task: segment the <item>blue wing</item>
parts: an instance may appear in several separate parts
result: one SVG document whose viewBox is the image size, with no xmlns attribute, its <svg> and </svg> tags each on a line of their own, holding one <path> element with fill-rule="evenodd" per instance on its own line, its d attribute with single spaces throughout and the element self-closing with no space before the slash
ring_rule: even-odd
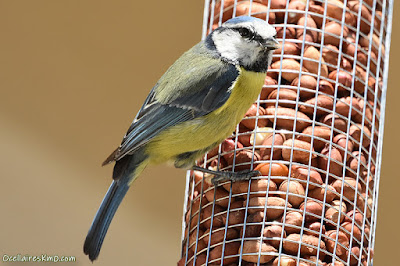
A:
<svg viewBox="0 0 400 266">
<path fill-rule="evenodd" d="M 232 86 L 239 75 L 239 71 L 234 65 L 223 62 L 204 53 L 205 47 L 199 44 L 183 55 L 171 66 L 151 91 L 142 107 L 138 113 L 123 139 L 121 144 L 105 161 L 102 165 L 119 160 L 128 154 L 134 153 L 137 149 L 141 147 L 162 131 L 171 126 L 203 116 L 219 108 L 226 102 L 230 95 Z"/>
</svg>

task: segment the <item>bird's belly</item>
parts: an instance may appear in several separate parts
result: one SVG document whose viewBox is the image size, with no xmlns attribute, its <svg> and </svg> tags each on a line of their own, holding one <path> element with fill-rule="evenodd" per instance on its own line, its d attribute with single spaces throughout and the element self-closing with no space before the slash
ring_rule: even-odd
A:
<svg viewBox="0 0 400 266">
<path fill-rule="evenodd" d="M 248 71 L 241 69 L 241 74 L 234 84 L 231 95 L 225 104 L 216 110 L 206 115 L 171 127 L 165 130 L 149 142 L 146 150 L 154 160 L 150 163 L 162 163 L 173 160 L 181 154 L 196 151 L 203 151 L 208 148 L 219 143 L 232 134 L 235 128 L 251 105 L 257 98 L 262 88 L 265 78 L 265 73 L 259 73 Z"/>
</svg>

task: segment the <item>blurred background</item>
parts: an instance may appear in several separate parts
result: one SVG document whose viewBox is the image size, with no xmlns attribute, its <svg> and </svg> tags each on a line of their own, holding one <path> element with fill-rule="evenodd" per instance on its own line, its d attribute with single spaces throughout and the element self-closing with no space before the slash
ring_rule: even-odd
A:
<svg viewBox="0 0 400 266">
<path fill-rule="evenodd" d="M 0 1 L 0 92 L 0 247 L 1 255 L 41 255 L 76 256 L 76 262 L 61 264 L 76 265 L 89 265 L 89 260 L 82 252 L 83 241 L 97 209 L 111 181 L 112 166 L 100 167 L 101 163 L 119 143 L 149 91 L 163 73 L 182 53 L 200 40 L 204 2 L 176 0 L 153 3 L 129 0 L 54 1 L 50 0 L 22 1 Z M 134 184 L 114 218 L 98 259 L 94 265 L 175 265 L 180 256 L 181 222 L 185 184 L 185 171 L 165 166 L 149 167 Z M 397 64 L 400 60 L 400 19 L 394 16 L 381 180 L 374 265 L 393 265 L 393 255 L 398 253 L 397 240 L 400 236 L 396 223 L 400 219 L 398 198 L 400 187 L 400 176 L 398 172 L 399 134 L 400 88 L 395 78 L 400 69 Z M 394 15 L 400 13 L 400 6 L 395 5 Z M 8 265 L 26 265 L 26 263 L 1 263 Z"/>
</svg>

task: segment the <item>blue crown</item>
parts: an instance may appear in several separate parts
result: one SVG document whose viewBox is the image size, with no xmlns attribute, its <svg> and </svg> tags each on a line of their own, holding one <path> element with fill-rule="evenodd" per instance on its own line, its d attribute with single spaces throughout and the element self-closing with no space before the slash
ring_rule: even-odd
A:
<svg viewBox="0 0 400 266">
<path fill-rule="evenodd" d="M 232 18 L 226 21 L 224 24 L 236 24 L 245 22 L 260 21 L 266 22 L 264 20 L 257 18 L 249 16 L 237 16 L 239 17 Z"/>
</svg>

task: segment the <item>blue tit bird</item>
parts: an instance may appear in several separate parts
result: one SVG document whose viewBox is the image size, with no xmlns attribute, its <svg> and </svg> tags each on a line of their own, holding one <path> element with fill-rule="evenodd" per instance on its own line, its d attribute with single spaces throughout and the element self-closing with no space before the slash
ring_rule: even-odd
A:
<svg viewBox="0 0 400 266">
<path fill-rule="evenodd" d="M 257 98 L 261 91 L 269 65 L 271 64 L 273 51 L 277 48 L 276 30 L 264 20 L 246 16 L 241 16 L 229 20 L 213 31 L 202 41 L 183 54 L 165 73 L 152 89 L 128 130 L 119 147 L 104 161 L 103 165 L 115 161 L 113 173 L 113 181 L 103 200 L 90 228 L 84 244 L 84 253 L 88 255 L 91 261 L 96 259 L 113 216 L 133 181 L 137 178 L 147 165 L 173 162 L 175 167 L 193 169 L 214 174 L 214 183 L 224 180 L 239 180 L 247 179 L 258 174 L 254 171 L 232 173 L 234 172 L 213 171 L 195 166 L 195 160 L 230 136 L 248 109 Z"/>
</svg>

